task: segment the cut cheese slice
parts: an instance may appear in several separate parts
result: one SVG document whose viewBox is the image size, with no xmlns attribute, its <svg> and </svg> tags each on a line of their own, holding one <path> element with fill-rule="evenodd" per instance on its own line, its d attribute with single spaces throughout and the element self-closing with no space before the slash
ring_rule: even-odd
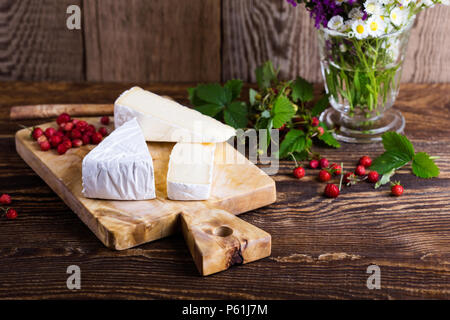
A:
<svg viewBox="0 0 450 320">
<path fill-rule="evenodd" d="M 214 163 L 215 144 L 185 143 L 177 143 L 172 150 L 170 157 L 167 179 L 167 194 L 169 199 L 174 200 L 207 200 L 210 196 Z"/>
<path fill-rule="evenodd" d="M 153 162 L 141 129 L 136 119 L 132 119 L 124 124 L 119 128 L 115 130 L 96 147 L 84 157 L 82 164 L 82 173 L 83 193 L 85 197 L 90 198 L 121 200 L 142 200 L 155 198 L 155 187 Z"/>
<path fill-rule="evenodd" d="M 181 142 L 212 143 L 227 141 L 231 137 L 235 135 L 235 129 L 197 111 L 181 105 L 176 102 L 137 87 L 134 87 L 126 91 L 116 100 L 114 108 L 114 116 L 115 126 L 119 127 L 132 118 L 136 117 L 143 131 L 146 141 Z"/>
</svg>

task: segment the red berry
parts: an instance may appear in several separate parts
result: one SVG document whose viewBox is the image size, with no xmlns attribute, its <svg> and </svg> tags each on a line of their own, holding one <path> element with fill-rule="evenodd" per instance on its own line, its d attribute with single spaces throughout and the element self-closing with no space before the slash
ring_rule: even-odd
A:
<svg viewBox="0 0 450 320">
<path fill-rule="evenodd" d="M 6 205 L 11 203 L 11 199 L 10 195 L 6 194 L 2 194 L 0 197 L 0 204 Z"/>
<path fill-rule="evenodd" d="M 82 141 L 84 145 L 87 145 L 91 143 L 91 136 L 85 134 L 85 135 L 82 136 Z"/>
<path fill-rule="evenodd" d="M 319 176 L 318 176 L 320 181 L 325 182 L 330 180 L 331 178 L 331 174 L 326 170 L 322 170 L 319 172 Z"/>
<path fill-rule="evenodd" d="M 56 130 L 56 129 L 52 127 L 48 127 L 50 128 L 47 128 L 44 132 L 45 135 L 48 139 L 55 134 Z"/>
<path fill-rule="evenodd" d="M 72 148 L 72 141 L 69 139 L 64 140 L 61 144 L 62 144 L 68 149 Z"/>
<path fill-rule="evenodd" d="M 47 138 L 45 135 L 43 135 L 41 136 L 37 139 L 38 144 L 40 144 L 49 140 Z"/>
<path fill-rule="evenodd" d="M 372 159 L 371 158 L 367 156 L 364 156 L 360 158 L 359 163 L 361 165 L 367 168 L 371 166 L 372 163 Z"/>
<path fill-rule="evenodd" d="M 364 166 L 362 165 L 358 165 L 355 170 L 355 174 L 359 176 L 361 176 L 365 175 L 365 171 L 366 171 Z"/>
<path fill-rule="evenodd" d="M 62 139 L 61 137 L 57 135 L 53 135 L 50 139 L 50 143 L 52 147 L 56 148 L 60 143 L 61 145 Z"/>
<path fill-rule="evenodd" d="M 62 144 L 58 145 L 57 150 L 57 152 L 61 155 L 65 154 L 66 153 L 68 149 L 65 144 L 60 143 Z"/>
<path fill-rule="evenodd" d="M 6 211 L 6 218 L 9 219 L 16 219 L 18 216 L 17 211 L 14 209 L 11 208 Z"/>
<path fill-rule="evenodd" d="M 102 121 L 100 122 L 104 125 L 109 125 L 110 121 L 109 117 L 107 116 L 103 116 L 100 121 Z"/>
<path fill-rule="evenodd" d="M 311 169 L 315 169 L 319 167 L 319 161 L 314 159 L 309 162 L 309 166 Z"/>
<path fill-rule="evenodd" d="M 94 133 L 96 130 L 96 128 L 92 125 L 88 125 L 87 124 L 86 129 L 85 131 Z"/>
<path fill-rule="evenodd" d="M 98 144 L 103 140 L 103 136 L 99 133 L 97 132 L 92 135 L 91 140 L 93 144 Z"/>
<path fill-rule="evenodd" d="M 324 129 L 321 127 L 317 127 L 316 129 L 318 133 L 318 136 L 322 136 L 324 133 Z"/>
<path fill-rule="evenodd" d="M 76 148 L 81 147 L 83 145 L 83 141 L 80 139 L 76 139 L 72 140 L 72 146 Z"/>
<path fill-rule="evenodd" d="M 313 117 L 311 120 L 311 124 L 314 128 L 315 127 L 319 126 L 319 119 L 317 117 Z"/>
<path fill-rule="evenodd" d="M 344 175 L 343 182 L 346 184 L 351 183 L 356 177 L 354 173 L 353 172 L 349 172 Z"/>
<path fill-rule="evenodd" d="M 88 123 L 86 121 L 82 120 L 81 120 L 76 123 L 76 128 L 81 131 L 79 132 L 84 132 L 87 128 L 88 127 Z"/>
<path fill-rule="evenodd" d="M 38 145 L 40 145 L 40 149 L 43 151 L 47 151 L 50 150 L 51 146 L 49 142 L 47 140 L 42 142 Z"/>
<path fill-rule="evenodd" d="M 320 168 L 328 168 L 329 164 L 329 163 L 328 159 L 325 158 L 321 158 L 319 162 Z"/>
<path fill-rule="evenodd" d="M 374 171 L 370 171 L 372 172 L 369 172 L 368 176 L 368 180 L 369 182 L 376 183 L 378 181 L 379 177 L 379 176 L 378 172 Z"/>
<path fill-rule="evenodd" d="M 61 131 L 56 131 L 54 135 L 54 136 L 58 136 L 62 138 L 63 136 L 64 138 L 64 133 Z"/>
<path fill-rule="evenodd" d="M 71 131 L 74 127 L 73 123 L 72 122 L 68 122 L 67 124 L 66 122 L 64 126 L 62 126 L 63 130 L 69 132 L 67 131 Z"/>
<path fill-rule="evenodd" d="M 106 128 L 104 127 L 100 127 L 102 128 L 99 128 L 98 132 L 104 137 L 108 135 L 108 132 Z"/>
<path fill-rule="evenodd" d="M 32 132 L 32 137 L 36 140 L 44 134 L 44 132 L 41 128 L 37 127 L 38 128 L 34 128 Z"/>
<path fill-rule="evenodd" d="M 401 186 L 398 182 L 393 185 L 392 185 L 391 189 L 391 193 L 395 196 L 401 196 L 403 194 L 404 190 L 403 186 Z"/>
<path fill-rule="evenodd" d="M 336 198 L 339 196 L 340 192 L 338 187 L 334 184 L 327 184 L 327 186 L 325 188 L 324 193 L 327 197 L 332 198 Z"/>
<path fill-rule="evenodd" d="M 76 125 L 82 120 L 77 119 L 73 119 L 72 122 L 74 125 L 74 126 L 78 126 Z"/>
<path fill-rule="evenodd" d="M 331 169 L 334 174 L 339 175 L 341 174 L 342 168 L 341 166 L 335 163 L 334 163 L 331 165 Z"/>
<path fill-rule="evenodd" d="M 70 137 L 73 139 L 78 139 L 82 137 L 82 134 L 80 130 L 75 128 L 70 132 Z"/>
<path fill-rule="evenodd" d="M 59 115 L 56 120 L 57 124 L 60 125 L 63 123 L 67 123 L 71 121 L 71 119 L 70 115 L 66 113 L 63 113 Z"/>
<path fill-rule="evenodd" d="M 305 169 L 302 167 L 298 167 L 294 169 L 293 173 L 296 178 L 300 179 L 304 177 L 305 175 Z"/>
</svg>

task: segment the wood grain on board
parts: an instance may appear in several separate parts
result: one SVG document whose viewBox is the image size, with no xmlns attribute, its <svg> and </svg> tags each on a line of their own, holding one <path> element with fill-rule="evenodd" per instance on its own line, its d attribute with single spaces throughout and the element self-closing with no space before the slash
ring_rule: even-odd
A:
<svg viewBox="0 0 450 320">
<path fill-rule="evenodd" d="M 0 158 L 0 193 L 9 192 L 13 198 L 13 205 L 20 213 L 16 221 L 0 220 L 0 250 L 1 298 L 175 298 L 260 299 L 337 298 L 394 299 L 417 298 L 450 298 L 450 148 L 450 84 L 403 84 L 395 107 L 401 110 L 406 119 L 406 133 L 418 151 L 425 151 L 437 157 L 441 173 L 438 179 L 418 179 L 405 167 L 393 179 L 401 181 L 405 187 L 405 195 L 397 199 L 390 196 L 388 186 L 375 191 L 366 182 L 344 190 L 337 200 L 329 200 L 321 195 L 324 185 L 316 180 L 317 171 L 306 169 L 307 176 L 299 181 L 292 176 L 293 161 L 281 161 L 279 173 L 274 178 L 277 188 L 277 203 L 245 214 L 240 218 L 272 234 L 272 257 L 205 278 L 199 277 L 183 238 L 179 235 L 119 252 L 105 248 L 93 234 L 30 167 L 15 152 L 14 135 L 19 126 L 9 120 L 10 106 L 17 104 L 76 102 L 109 103 L 130 84 L 58 84 L 36 83 L 0 83 Z M 345 143 L 340 149 L 316 149 L 333 162 L 344 162 L 345 170 L 354 167 L 359 156 L 366 154 L 375 157 L 383 151 L 380 144 L 357 146 Z M 143 88 L 174 97 L 178 101 L 186 103 L 186 88 L 193 84 L 179 85 L 154 84 Z M 83 272 L 82 290 L 72 291 L 66 289 L 67 265 L 78 264 Z M 382 273 L 381 290 L 367 290 L 367 266 L 377 263 Z M 43 121 L 38 120 L 26 122 L 29 126 Z"/>
<path fill-rule="evenodd" d="M 164 1 L 130 0 L 90 0 L 84 2 L 85 32 L 85 49 L 87 68 L 86 80 L 91 81 L 130 81 L 139 82 L 162 81 L 220 81 L 220 0 L 205 0 L 183 1 L 172 0 Z"/>
<path fill-rule="evenodd" d="M 81 0 L 0 0 L 0 80 L 55 81 L 63 80 L 68 81 L 84 81 L 83 48 L 82 32 L 68 30 L 66 26 L 66 10 L 69 5 L 80 5 Z"/>
<path fill-rule="evenodd" d="M 283 78 L 290 79 L 300 75 L 311 81 L 322 82 L 316 37 L 317 37 L 313 22 L 304 6 L 293 7 L 285 1 L 273 0 L 228 0 L 223 2 L 223 55 L 222 81 L 237 78 L 252 82 L 256 81 L 254 71 L 255 67 L 270 59 L 279 67 Z M 412 31 L 410 45 L 405 63 L 402 81 L 419 83 L 450 82 L 450 26 L 447 22 L 450 15 L 450 6 L 439 5 L 420 14 L 417 22 Z"/>
</svg>

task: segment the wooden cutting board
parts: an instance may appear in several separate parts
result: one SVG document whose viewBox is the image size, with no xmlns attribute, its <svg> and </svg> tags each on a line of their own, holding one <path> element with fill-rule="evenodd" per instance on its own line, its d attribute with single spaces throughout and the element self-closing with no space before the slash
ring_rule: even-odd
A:
<svg viewBox="0 0 450 320">
<path fill-rule="evenodd" d="M 180 225 L 200 274 L 206 275 L 227 269 L 230 265 L 250 262 L 270 255 L 271 239 L 269 234 L 239 219 L 235 215 L 268 205 L 276 201 L 275 182 L 266 174 L 227 143 L 218 144 L 216 150 L 213 184 L 210 199 L 206 201 L 172 201 L 167 198 L 166 187 L 166 176 L 170 153 L 174 143 L 148 143 L 148 147 L 153 159 L 157 199 L 142 201 L 118 201 L 89 199 L 82 196 L 81 167 L 83 157 L 96 146 L 91 145 L 69 150 L 65 155 L 59 156 L 54 149 L 46 152 L 41 151 L 38 144 L 30 136 L 31 128 L 18 131 L 15 138 L 17 151 L 24 160 L 65 202 L 106 246 L 118 250 L 122 250 L 171 235 L 180 230 Z M 83 118 L 96 127 L 100 127 L 99 118 Z M 50 126 L 56 127 L 56 123 L 52 122 L 39 126 L 44 129 Z M 113 131 L 113 123 L 108 130 Z"/>
</svg>

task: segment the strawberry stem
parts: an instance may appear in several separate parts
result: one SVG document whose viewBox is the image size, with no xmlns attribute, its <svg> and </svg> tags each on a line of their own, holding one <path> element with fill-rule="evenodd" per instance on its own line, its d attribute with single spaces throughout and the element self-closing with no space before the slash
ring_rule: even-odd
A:
<svg viewBox="0 0 450 320">
<path fill-rule="evenodd" d="M 298 165 L 297 160 L 296 159 L 292 152 L 289 152 L 289 154 L 293 159 L 295 163 L 295 166 L 297 169 Z"/>
</svg>

